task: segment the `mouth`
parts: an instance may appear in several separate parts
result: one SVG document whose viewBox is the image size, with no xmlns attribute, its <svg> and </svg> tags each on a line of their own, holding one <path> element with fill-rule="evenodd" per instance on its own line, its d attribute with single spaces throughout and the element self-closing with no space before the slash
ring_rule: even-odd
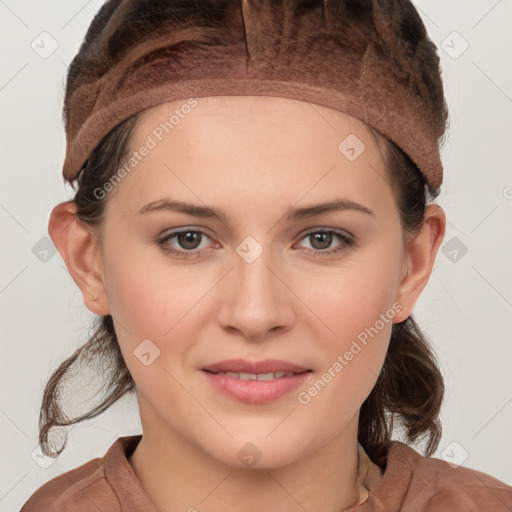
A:
<svg viewBox="0 0 512 512">
<path fill-rule="evenodd" d="M 204 369 L 203 371 L 213 374 L 218 375 L 222 375 L 233 378 L 246 381 L 268 381 L 278 379 L 288 378 L 305 373 L 312 372 L 312 370 L 304 370 L 296 372 L 290 371 L 279 371 L 263 373 L 249 373 L 245 372 L 223 371 L 214 372 L 209 370 Z"/>
<path fill-rule="evenodd" d="M 293 362 L 277 359 L 269 359 L 257 361 L 238 358 L 220 361 L 202 368 L 202 372 L 206 377 L 207 381 L 217 390 L 231 398 L 251 404 L 261 404 L 286 396 L 298 387 L 307 383 L 313 370 Z"/>
</svg>

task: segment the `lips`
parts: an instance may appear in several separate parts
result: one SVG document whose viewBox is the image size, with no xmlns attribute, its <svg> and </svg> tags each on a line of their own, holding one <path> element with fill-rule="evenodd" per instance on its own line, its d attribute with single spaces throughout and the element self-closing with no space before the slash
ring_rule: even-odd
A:
<svg viewBox="0 0 512 512">
<path fill-rule="evenodd" d="M 251 361 L 240 359 L 231 359 L 229 360 L 221 361 L 204 367 L 203 370 L 213 373 L 226 372 L 230 372 L 248 374 L 263 374 L 280 372 L 291 373 L 302 373 L 311 369 L 286 361 L 274 359 L 269 359 L 261 361 Z"/>
<path fill-rule="evenodd" d="M 251 361 L 240 359 L 231 359 L 209 365 L 201 369 L 208 382 L 216 389 L 228 396 L 237 400 L 251 404 L 262 404 L 279 398 L 289 393 L 309 380 L 313 370 L 290 362 L 274 359 L 269 359 L 262 361 Z"/>
</svg>

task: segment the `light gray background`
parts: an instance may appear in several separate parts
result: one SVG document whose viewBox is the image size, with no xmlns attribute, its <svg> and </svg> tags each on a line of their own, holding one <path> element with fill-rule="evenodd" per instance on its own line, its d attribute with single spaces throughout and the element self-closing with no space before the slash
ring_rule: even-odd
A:
<svg viewBox="0 0 512 512">
<path fill-rule="evenodd" d="M 447 393 L 442 415 L 444 434 L 435 455 L 483 471 L 512 485 L 512 378 L 511 374 L 512 278 L 511 262 L 512 172 L 512 68 L 510 60 L 512 53 L 512 2 L 508 0 L 415 0 L 432 40 L 439 46 L 451 122 L 449 138 L 442 155 L 445 171 L 444 187 L 437 201 L 446 211 L 448 222 L 447 233 L 430 282 L 415 309 L 415 316 L 434 343 L 446 379 Z M 43 388 L 53 370 L 86 339 L 93 315 L 87 310 L 58 253 L 44 255 L 44 243 L 50 211 L 56 203 L 73 198 L 71 187 L 64 187 L 61 174 L 66 144 L 61 114 L 65 72 L 102 0 L 54 0 L 50 1 L 0 0 L 1 67 L 0 71 L 1 151 L 0 223 L 2 231 L 2 260 L 0 268 L 0 293 L 2 349 L 1 370 L 3 391 L 0 402 L 1 454 L 0 511 L 17 511 L 33 491 L 51 478 L 102 455 L 118 436 L 141 432 L 135 398 L 126 399 L 96 419 L 71 429 L 67 450 L 45 470 L 31 456 L 38 444 L 38 417 Z"/>
</svg>

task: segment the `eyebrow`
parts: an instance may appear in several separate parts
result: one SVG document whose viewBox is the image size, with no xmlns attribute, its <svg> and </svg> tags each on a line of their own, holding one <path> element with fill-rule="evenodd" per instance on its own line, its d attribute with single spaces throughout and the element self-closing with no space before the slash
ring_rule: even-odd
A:
<svg viewBox="0 0 512 512">
<path fill-rule="evenodd" d="M 228 223 L 228 216 L 223 210 L 210 208 L 168 198 L 166 198 L 145 204 L 136 214 L 143 214 L 156 211 L 175 211 L 197 217 L 206 218 L 214 218 L 224 223 Z M 350 210 L 366 214 L 375 216 L 375 213 L 367 207 L 354 201 L 343 199 L 336 199 L 331 201 L 310 206 L 298 208 L 291 208 L 285 213 L 284 217 L 289 221 L 295 221 L 313 217 L 325 213 L 337 211 Z"/>
</svg>

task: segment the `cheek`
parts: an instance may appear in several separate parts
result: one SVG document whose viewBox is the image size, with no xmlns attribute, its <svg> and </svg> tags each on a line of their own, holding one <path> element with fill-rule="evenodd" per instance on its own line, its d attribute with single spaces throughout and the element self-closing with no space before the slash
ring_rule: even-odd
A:
<svg viewBox="0 0 512 512">
<path fill-rule="evenodd" d="M 205 279 L 191 278 L 191 272 L 186 272 L 178 265 L 166 265 L 165 259 L 148 255 L 156 249 L 146 247 L 139 249 L 133 245 L 113 244 L 105 252 L 104 262 L 106 291 L 111 314 L 115 321 L 121 328 L 117 330 L 124 343 L 133 346 L 148 338 L 160 341 L 169 339 L 181 326 L 184 318 L 186 324 L 187 315 L 208 289 Z M 127 250 L 119 250 L 123 246 Z"/>
<path fill-rule="evenodd" d="M 140 239 L 141 235 L 135 232 L 115 230 L 114 225 L 123 223 L 120 219 L 113 219 L 111 226 L 107 223 L 105 231 L 105 242 L 103 256 L 103 262 L 106 278 L 106 287 L 110 309 L 113 316 L 127 326 L 128 330 L 140 331 L 146 328 L 153 334 L 161 335 L 170 329 L 204 293 L 206 276 L 201 276 L 200 271 L 192 269 L 192 265 L 186 265 L 172 260 L 158 247 Z"/>
<path fill-rule="evenodd" d="M 322 321 L 316 323 L 318 327 L 313 335 L 325 356 L 324 363 L 325 379 L 321 376 L 320 388 L 326 382 L 325 404 L 332 400 L 338 403 L 344 402 L 346 406 L 338 410 L 349 410 L 351 405 L 360 405 L 373 388 L 385 358 L 389 342 L 393 321 L 398 309 L 395 300 L 402 257 L 396 248 L 387 250 L 386 245 L 381 245 L 379 250 L 349 261 L 343 266 L 325 273 L 309 281 L 310 287 L 303 290 L 306 297 L 305 302 L 318 316 Z"/>
<path fill-rule="evenodd" d="M 327 325 L 332 335 L 345 339 L 354 337 L 367 327 L 372 325 L 393 305 L 398 287 L 401 257 L 396 248 L 393 252 L 377 251 L 373 254 L 366 254 L 360 258 L 356 255 L 353 259 L 336 268 L 331 268 L 309 279 L 303 291 L 306 298 L 304 302 L 312 308 Z"/>
<path fill-rule="evenodd" d="M 194 337 L 190 335 L 198 326 L 190 324 L 198 319 L 201 312 L 202 303 L 201 298 L 208 289 L 200 279 L 191 280 L 189 275 L 186 279 L 179 267 L 166 266 L 159 262 L 159 271 L 155 270 L 155 265 L 149 265 L 142 259 L 142 252 L 138 256 L 136 251 L 127 251 L 123 254 L 113 251 L 105 265 L 105 273 L 108 277 L 107 292 L 110 309 L 123 358 L 138 388 L 148 396 L 152 396 L 153 390 L 161 388 L 163 380 L 168 383 L 173 381 L 165 370 L 175 373 L 174 366 L 184 364 L 188 352 L 193 345 Z"/>
</svg>

